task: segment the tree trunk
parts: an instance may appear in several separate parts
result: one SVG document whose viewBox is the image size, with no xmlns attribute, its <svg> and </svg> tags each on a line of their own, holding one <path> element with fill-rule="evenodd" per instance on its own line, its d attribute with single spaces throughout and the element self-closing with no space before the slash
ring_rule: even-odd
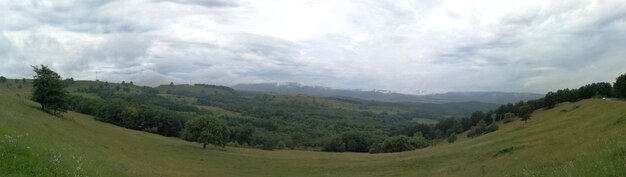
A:
<svg viewBox="0 0 626 177">
<path fill-rule="evenodd" d="M 203 143 L 203 149 L 206 149 L 207 144 L 205 143 Z"/>
</svg>

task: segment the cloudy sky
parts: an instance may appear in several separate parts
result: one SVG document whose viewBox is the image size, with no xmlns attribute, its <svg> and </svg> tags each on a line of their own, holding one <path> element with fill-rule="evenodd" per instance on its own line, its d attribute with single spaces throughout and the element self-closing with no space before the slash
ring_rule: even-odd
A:
<svg viewBox="0 0 626 177">
<path fill-rule="evenodd" d="M 541 92 L 599 81 L 612 82 L 617 75 L 626 72 L 626 2 L 622 0 L 579 1 L 575 0 L 553 1 L 543 0 L 505 1 L 501 0 L 449 1 L 415 0 L 150 0 L 90 0 L 18 1 L 0 0 L 0 75 L 19 78 L 32 76 L 30 65 L 47 64 L 65 77 L 94 80 L 98 71 L 100 80 L 118 82 L 131 80 L 138 84 L 153 85 L 172 82 L 179 83 L 203 83 L 229 85 L 240 83 L 279 82 L 294 82 L 338 88 L 381 89 L 409 93 L 421 90 L 441 92 L 446 91 L 485 91 Z"/>
</svg>

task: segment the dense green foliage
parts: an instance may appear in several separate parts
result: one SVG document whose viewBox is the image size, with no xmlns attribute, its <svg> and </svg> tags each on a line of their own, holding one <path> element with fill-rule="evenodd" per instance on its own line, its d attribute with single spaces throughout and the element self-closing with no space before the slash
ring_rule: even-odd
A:
<svg viewBox="0 0 626 177">
<path fill-rule="evenodd" d="M 322 151 L 335 152 L 369 152 L 371 145 L 377 142 L 382 140 L 382 137 L 372 135 L 367 133 L 361 132 L 348 132 L 334 138 L 325 144 Z"/>
<path fill-rule="evenodd" d="M 498 126 L 494 122 L 488 125 L 487 126 L 483 119 L 480 122 L 471 128 L 468 132 L 467 136 L 470 137 L 474 137 L 479 136 L 483 134 L 485 134 L 498 130 Z"/>
<path fill-rule="evenodd" d="M 506 112 L 508 113 L 504 114 L 503 119 L 503 123 L 509 123 L 515 120 L 516 115 L 515 114 L 511 112 Z"/>
<path fill-rule="evenodd" d="M 447 139 L 447 142 L 450 143 L 454 143 L 457 139 L 457 134 L 455 133 L 453 133 L 449 135 Z"/>
<path fill-rule="evenodd" d="M 428 141 L 422 137 L 421 133 L 417 133 L 411 137 L 405 135 L 401 135 L 389 137 L 383 141 L 372 145 L 372 148 L 370 148 L 370 153 L 382 153 L 399 152 L 412 150 L 426 147 L 430 145 Z"/>
<path fill-rule="evenodd" d="M 93 115 L 99 120 L 128 128 L 161 134 L 168 136 L 180 136 L 186 121 L 194 117 L 216 114 L 207 110 L 197 108 L 204 106 L 214 107 L 234 112 L 217 117 L 227 124 L 229 145 L 270 149 L 279 148 L 302 149 L 320 149 L 326 151 L 345 152 L 368 152 L 372 144 L 381 143 L 386 136 L 393 136 L 404 127 L 415 125 L 411 120 L 417 115 L 430 116 L 458 115 L 476 108 L 483 109 L 491 104 L 462 103 L 440 104 L 409 104 L 383 103 L 368 101 L 318 97 L 273 95 L 237 92 L 227 87 L 199 84 L 192 86 L 167 85 L 154 88 L 133 86 L 125 83 L 119 84 L 104 82 L 96 82 L 76 84 L 72 79 L 66 79 L 65 83 L 75 94 L 70 97 L 70 108 L 78 112 Z M 444 127 L 450 122 L 445 121 L 436 132 L 428 132 L 427 139 L 445 138 L 450 130 Z M 457 132 L 464 131 L 456 123 Z M 373 107 L 387 111 L 372 111 Z M 196 100 L 190 103 L 180 100 Z"/>
<path fill-rule="evenodd" d="M 626 74 L 621 74 L 616 80 L 613 87 L 614 91 L 616 97 L 621 98 L 626 98 Z"/>
<path fill-rule="evenodd" d="M 95 116 L 97 120 L 132 129 L 145 131 L 159 134 L 167 136 L 178 136 L 184 126 L 185 120 L 184 116 L 180 114 L 161 107 L 144 105 L 134 105 L 127 101 L 120 99 L 111 99 L 105 100 L 85 98 L 81 96 L 69 96 L 69 104 L 71 109 L 78 112 Z"/>
<path fill-rule="evenodd" d="M 204 144 L 204 148 L 206 148 L 206 144 L 211 144 L 218 145 L 224 147 L 228 141 L 229 135 L 229 131 L 225 125 L 215 118 L 211 117 L 202 117 L 186 122 L 185 128 L 182 132 L 183 139 L 191 141 L 195 141 Z"/>
<path fill-rule="evenodd" d="M 49 69 L 47 66 L 42 65 L 39 67 L 33 66 L 33 69 L 36 74 L 34 77 L 33 86 L 32 100 L 40 104 L 42 110 L 46 111 L 50 111 L 51 113 L 56 115 L 58 113 L 67 111 L 66 97 L 69 93 L 63 89 L 64 87 L 60 76 L 55 72 Z M 26 79 L 21 82 L 25 83 Z"/>
<path fill-rule="evenodd" d="M 527 102 L 519 102 L 515 104 L 510 104 L 502 105 L 494 110 L 496 121 L 504 120 L 505 114 L 510 113 L 519 117 L 524 121 L 528 121 L 530 118 L 533 111 L 539 109 L 549 109 L 553 108 L 556 104 L 566 102 L 574 102 L 579 101 L 585 99 L 596 97 L 609 97 L 613 96 L 613 88 L 610 83 L 600 82 L 602 83 L 597 83 L 589 84 L 582 86 L 577 89 L 562 89 L 555 92 L 551 92 L 547 93 L 545 97 L 539 99 L 526 101 Z"/>
</svg>

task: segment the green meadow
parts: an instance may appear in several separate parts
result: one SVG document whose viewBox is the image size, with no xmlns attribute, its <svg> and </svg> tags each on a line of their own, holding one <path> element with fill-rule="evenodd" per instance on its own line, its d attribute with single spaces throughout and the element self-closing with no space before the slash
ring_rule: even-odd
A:
<svg viewBox="0 0 626 177">
<path fill-rule="evenodd" d="M 130 130 L 94 120 L 93 117 L 72 112 L 65 113 L 62 117 L 55 117 L 39 110 L 37 104 L 25 98 L 26 89 L 14 89 L 0 88 L 0 176 L 204 176 L 304 176 L 451 176 L 584 176 L 613 177 L 626 176 L 626 102 L 592 99 L 574 103 L 562 103 L 551 109 L 536 111 L 529 122 L 516 121 L 501 125 L 498 131 L 471 139 L 463 137 L 454 143 L 441 142 L 434 146 L 413 151 L 383 154 L 353 153 L 334 153 L 310 151 L 284 150 L 267 151 L 256 149 L 225 147 L 211 147 L 204 150 L 199 144 L 139 131 Z"/>
</svg>

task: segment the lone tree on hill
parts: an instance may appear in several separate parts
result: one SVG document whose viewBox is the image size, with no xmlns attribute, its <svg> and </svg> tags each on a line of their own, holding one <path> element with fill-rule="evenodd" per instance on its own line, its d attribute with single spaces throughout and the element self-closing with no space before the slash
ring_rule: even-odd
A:
<svg viewBox="0 0 626 177">
<path fill-rule="evenodd" d="M 621 74 L 616 80 L 613 87 L 615 95 L 618 98 L 626 98 L 626 74 Z"/>
<path fill-rule="evenodd" d="M 521 119 L 522 120 L 526 123 L 530 118 L 532 114 L 533 110 L 528 105 L 524 105 L 520 108 L 519 112 L 519 116 Z"/>
<path fill-rule="evenodd" d="M 203 117 L 187 122 L 186 126 L 182 133 L 182 137 L 187 140 L 191 141 L 195 141 L 203 144 L 203 148 L 206 148 L 207 144 L 211 144 L 218 145 L 224 147 L 229 137 L 229 133 L 227 128 L 225 125 L 215 118 L 209 117 Z"/>
<path fill-rule="evenodd" d="M 66 98 L 68 94 L 68 91 L 63 90 L 64 86 L 60 76 L 55 72 L 49 69 L 47 66 L 41 65 L 41 67 L 33 66 L 33 69 L 36 74 L 33 81 L 33 90 L 32 100 L 40 104 L 42 110 L 50 112 L 54 115 L 56 115 L 59 113 L 66 112 L 68 107 Z"/>
</svg>

